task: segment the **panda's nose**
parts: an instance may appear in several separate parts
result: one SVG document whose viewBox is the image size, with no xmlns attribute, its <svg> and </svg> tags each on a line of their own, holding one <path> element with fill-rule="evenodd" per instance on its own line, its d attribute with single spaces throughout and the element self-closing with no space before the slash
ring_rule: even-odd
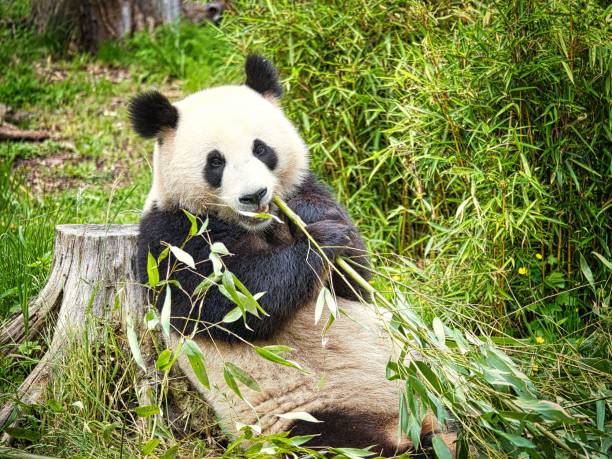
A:
<svg viewBox="0 0 612 459">
<path fill-rule="evenodd" d="M 261 188 L 254 193 L 242 195 L 239 199 L 240 203 L 245 204 L 259 205 L 264 197 L 267 193 L 267 188 Z"/>
</svg>

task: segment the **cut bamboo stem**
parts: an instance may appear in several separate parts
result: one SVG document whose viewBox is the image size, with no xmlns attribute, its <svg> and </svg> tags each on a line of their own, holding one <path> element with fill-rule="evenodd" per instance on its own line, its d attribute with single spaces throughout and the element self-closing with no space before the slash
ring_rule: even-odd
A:
<svg viewBox="0 0 612 459">
<path fill-rule="evenodd" d="M 277 206 L 287 217 L 295 225 L 302 231 L 319 253 L 330 265 L 337 272 L 345 279 L 347 276 L 364 289 L 367 293 L 371 295 L 373 299 L 388 308 L 393 308 L 393 304 L 380 292 L 365 279 L 342 257 L 337 257 L 332 264 L 321 247 L 317 242 L 308 232 L 306 223 L 278 196 L 274 196 L 273 200 Z M 410 324 L 405 324 L 415 333 L 420 334 L 419 331 Z M 338 268 L 342 268 L 341 272 Z"/>
</svg>

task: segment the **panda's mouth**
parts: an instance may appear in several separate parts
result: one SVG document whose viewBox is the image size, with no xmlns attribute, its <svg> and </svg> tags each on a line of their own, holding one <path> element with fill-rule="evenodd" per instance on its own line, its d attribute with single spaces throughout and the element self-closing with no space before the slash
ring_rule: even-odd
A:
<svg viewBox="0 0 612 459">
<path fill-rule="evenodd" d="M 270 203 L 247 209 L 235 209 L 236 212 L 241 216 L 248 218 L 266 218 L 267 215 L 269 215 L 270 207 Z"/>
<path fill-rule="evenodd" d="M 257 229 L 267 226 L 274 221 L 281 221 L 275 214 L 277 210 L 276 205 L 268 203 L 260 206 L 254 211 L 235 210 L 239 221 L 242 225 L 250 228 Z"/>
</svg>

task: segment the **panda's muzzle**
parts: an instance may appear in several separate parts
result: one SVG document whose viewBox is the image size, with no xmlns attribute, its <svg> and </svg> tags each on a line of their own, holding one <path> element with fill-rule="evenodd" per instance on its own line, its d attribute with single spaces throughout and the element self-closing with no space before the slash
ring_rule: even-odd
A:
<svg viewBox="0 0 612 459">
<path fill-rule="evenodd" d="M 266 197 L 268 190 L 267 188 L 261 188 L 253 193 L 242 195 L 239 199 L 240 204 L 250 205 L 254 207 L 259 211 L 267 211 L 268 203 L 263 203 L 265 197 Z"/>
</svg>

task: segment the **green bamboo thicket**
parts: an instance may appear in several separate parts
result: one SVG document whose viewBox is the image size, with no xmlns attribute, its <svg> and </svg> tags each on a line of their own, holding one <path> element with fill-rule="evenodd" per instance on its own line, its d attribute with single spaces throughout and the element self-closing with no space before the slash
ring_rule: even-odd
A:
<svg viewBox="0 0 612 459">
<path fill-rule="evenodd" d="M 437 292 L 480 305 L 519 335 L 554 335 L 560 327 L 572 333 L 590 321 L 594 304 L 607 304 L 610 270 L 609 232 L 610 228 L 611 114 L 612 85 L 610 8 L 597 1 L 430 2 L 353 0 L 301 2 L 236 2 L 239 13 L 229 25 L 244 29 L 231 37 L 246 51 L 261 51 L 279 65 L 288 90 L 285 106 L 304 134 L 312 150 L 314 169 L 331 182 L 376 251 L 400 253 L 442 281 Z"/>
</svg>

